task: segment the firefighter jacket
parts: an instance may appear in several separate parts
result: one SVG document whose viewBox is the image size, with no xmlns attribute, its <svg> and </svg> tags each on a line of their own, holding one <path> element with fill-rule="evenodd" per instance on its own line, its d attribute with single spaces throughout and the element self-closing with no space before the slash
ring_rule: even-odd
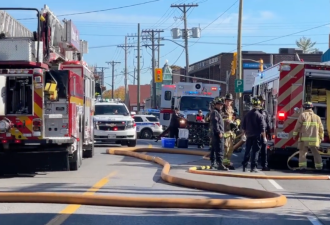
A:
<svg viewBox="0 0 330 225">
<path fill-rule="evenodd" d="M 232 136 L 234 136 L 234 132 L 232 132 L 231 126 L 233 114 L 234 114 L 234 109 L 232 107 L 228 107 L 224 105 L 221 112 L 224 122 L 224 126 L 225 132 L 224 137 L 226 138 Z"/>
<path fill-rule="evenodd" d="M 260 112 L 259 109 L 253 108 L 255 109 L 250 110 L 245 116 L 242 122 L 242 129 L 245 133 L 246 137 L 260 136 L 262 134 L 261 133 L 265 132 L 266 126 L 263 116 Z"/>
<path fill-rule="evenodd" d="M 225 130 L 224 129 L 224 121 L 219 110 L 218 109 L 214 109 L 211 113 L 210 120 L 210 124 L 211 132 L 212 136 L 219 136 L 219 134 L 224 134 Z"/>
<path fill-rule="evenodd" d="M 208 112 L 205 117 L 205 122 L 210 122 L 210 118 L 211 112 Z"/>
<path fill-rule="evenodd" d="M 323 125 L 319 116 L 314 113 L 312 109 L 307 109 L 302 112 L 298 118 L 293 132 L 293 136 L 297 136 L 299 134 L 300 138 L 299 141 L 304 142 L 306 145 L 319 147 L 320 146 L 320 142 L 324 139 L 324 129 Z"/>
<path fill-rule="evenodd" d="M 260 108 L 260 112 L 263 116 L 266 124 L 266 134 L 269 138 L 271 135 L 271 129 L 270 120 L 268 112 L 264 109 L 262 108 L 261 110 Z"/>
</svg>

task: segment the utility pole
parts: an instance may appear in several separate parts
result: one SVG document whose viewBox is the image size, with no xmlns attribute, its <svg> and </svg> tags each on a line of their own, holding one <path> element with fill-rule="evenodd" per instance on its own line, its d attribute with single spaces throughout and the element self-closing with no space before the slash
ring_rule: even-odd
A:
<svg viewBox="0 0 330 225">
<path fill-rule="evenodd" d="M 160 65 L 160 48 L 159 46 L 157 50 L 158 57 L 156 58 L 158 58 L 157 61 L 157 66 L 159 69 Z M 160 39 L 161 41 L 160 33 L 158 33 L 158 46 L 160 45 Z"/>
<path fill-rule="evenodd" d="M 193 7 L 198 7 L 198 4 L 180 4 L 178 5 L 172 4 L 171 7 L 175 7 L 180 9 L 183 13 L 184 27 L 184 35 L 185 43 L 186 67 L 186 83 L 189 79 L 189 58 L 188 47 L 189 29 L 187 29 L 187 12 Z"/>
<path fill-rule="evenodd" d="M 156 107 L 157 104 L 156 99 L 156 85 L 154 77 L 155 75 L 155 49 L 156 45 L 159 49 L 161 45 L 162 46 L 164 45 L 162 44 L 155 44 L 155 33 L 165 32 L 163 31 L 165 30 L 156 30 L 153 29 L 149 30 L 142 30 L 142 33 L 148 33 L 150 36 L 150 38 L 143 38 L 146 39 L 151 39 L 151 45 L 149 44 L 142 45 L 146 47 L 151 47 L 152 53 L 152 98 L 153 96 L 152 103 L 153 107 Z"/>
<path fill-rule="evenodd" d="M 236 75 L 236 79 L 242 80 L 243 75 L 242 64 L 242 46 L 241 42 L 242 36 L 242 25 L 243 7 L 243 0 L 240 0 L 239 5 L 238 27 L 237 49 L 237 64 Z M 236 100 L 238 103 L 238 108 L 241 119 L 243 119 L 243 102 L 242 93 L 236 93 Z"/>
<path fill-rule="evenodd" d="M 115 90 L 114 83 L 114 69 L 115 65 L 120 63 L 121 62 L 109 61 L 111 62 L 106 62 L 109 66 L 109 63 L 112 67 L 112 86 L 111 84 L 112 92 L 112 98 L 114 98 L 114 88 Z"/>
<path fill-rule="evenodd" d="M 127 107 L 128 104 L 128 74 L 127 70 L 128 68 L 127 63 L 128 49 L 132 47 L 136 47 L 132 45 L 127 45 L 127 37 L 128 37 L 130 36 L 125 36 L 125 45 L 119 45 L 116 47 L 122 47 L 125 52 L 125 70 L 124 68 L 125 79 L 124 84 L 125 82 L 125 103 Z"/>
<path fill-rule="evenodd" d="M 133 79 L 133 85 L 135 85 L 136 75 L 136 68 L 134 66 Z"/>
<path fill-rule="evenodd" d="M 138 23 L 138 27 L 137 36 L 138 34 L 137 46 L 138 50 L 137 51 L 137 111 L 140 112 L 140 23 Z"/>
</svg>

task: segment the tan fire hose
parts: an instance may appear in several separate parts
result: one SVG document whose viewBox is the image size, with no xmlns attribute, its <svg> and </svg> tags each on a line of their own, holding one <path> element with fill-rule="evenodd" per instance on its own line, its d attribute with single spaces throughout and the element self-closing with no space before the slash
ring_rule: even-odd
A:
<svg viewBox="0 0 330 225">
<path fill-rule="evenodd" d="M 209 199 L 187 198 L 178 198 L 173 195 L 173 198 L 163 197 L 136 197 L 114 196 L 91 195 L 73 194 L 49 193 L 40 193 L 4 192 L 0 193 L 0 203 L 47 203 L 70 204 L 92 205 L 103 206 L 126 207 L 159 208 L 187 208 L 210 209 L 252 209 L 280 207 L 286 204 L 287 200 L 285 196 L 277 193 L 249 188 L 237 187 L 220 184 L 216 184 L 177 177 L 169 174 L 171 165 L 161 158 L 142 154 L 136 152 L 152 152 L 180 154 L 199 155 L 205 155 L 205 152 L 200 151 L 144 148 L 127 148 L 126 150 L 108 149 L 107 153 L 115 155 L 126 155 L 153 162 L 163 166 L 161 177 L 164 181 L 186 187 L 224 193 L 228 194 L 248 197 L 254 199 Z"/>
</svg>

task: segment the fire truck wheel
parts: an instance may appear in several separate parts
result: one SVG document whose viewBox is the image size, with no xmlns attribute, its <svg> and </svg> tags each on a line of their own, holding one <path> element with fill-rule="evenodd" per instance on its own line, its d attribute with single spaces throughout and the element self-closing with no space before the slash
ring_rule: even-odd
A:
<svg viewBox="0 0 330 225">
<path fill-rule="evenodd" d="M 89 145 L 88 145 L 86 150 L 83 151 L 83 158 L 92 158 L 94 155 L 94 143 L 93 143 Z"/>
<path fill-rule="evenodd" d="M 137 143 L 137 140 L 132 140 L 128 141 L 128 145 L 127 143 L 128 147 L 135 147 Z"/>
<path fill-rule="evenodd" d="M 83 152 L 82 145 L 82 139 L 80 138 L 80 140 L 77 144 L 77 150 L 74 152 L 72 160 L 70 163 L 70 169 L 71 171 L 75 171 L 78 170 L 82 163 L 82 156 Z M 80 133 L 80 137 L 83 136 Z"/>
</svg>

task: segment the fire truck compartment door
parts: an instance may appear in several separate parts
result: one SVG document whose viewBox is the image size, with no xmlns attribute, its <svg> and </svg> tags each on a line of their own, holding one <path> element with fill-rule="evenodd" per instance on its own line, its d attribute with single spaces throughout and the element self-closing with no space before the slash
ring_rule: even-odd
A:
<svg viewBox="0 0 330 225">
<path fill-rule="evenodd" d="M 1 93 L 0 104 L 0 116 L 5 116 L 6 104 L 6 76 L 4 75 L 0 75 L 0 89 Z"/>
</svg>

